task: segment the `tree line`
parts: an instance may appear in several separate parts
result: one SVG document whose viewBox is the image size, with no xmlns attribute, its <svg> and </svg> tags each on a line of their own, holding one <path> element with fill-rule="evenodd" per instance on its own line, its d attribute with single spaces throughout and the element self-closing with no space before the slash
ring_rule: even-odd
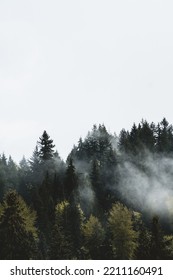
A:
<svg viewBox="0 0 173 280">
<path fill-rule="evenodd" d="M 149 173 L 143 162 L 143 158 L 150 153 L 154 158 L 161 157 L 173 158 L 173 128 L 165 118 L 157 126 L 153 123 L 149 124 L 146 120 L 142 120 L 138 125 L 134 124 L 129 132 L 123 129 L 118 136 L 110 134 L 104 125 L 94 125 L 92 129 L 84 139 L 80 138 L 69 154 L 65 163 L 60 157 L 50 136 L 45 130 L 38 141 L 30 159 L 23 158 L 18 165 L 13 160 L 11 156 L 7 159 L 4 153 L 0 157 L 0 259 L 173 259 L 173 242 L 172 213 L 161 215 L 140 207 L 136 198 L 131 202 L 123 194 L 123 185 L 121 181 L 120 167 L 128 161 L 135 166 L 144 174 Z"/>
</svg>

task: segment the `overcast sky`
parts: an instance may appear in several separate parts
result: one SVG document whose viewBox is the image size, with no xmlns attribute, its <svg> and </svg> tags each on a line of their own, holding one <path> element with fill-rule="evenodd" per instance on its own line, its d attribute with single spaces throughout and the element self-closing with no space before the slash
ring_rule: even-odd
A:
<svg viewBox="0 0 173 280">
<path fill-rule="evenodd" d="M 122 128 L 130 129 L 134 121 L 138 123 L 143 118 L 158 123 L 165 116 L 171 124 L 173 121 L 173 1 L 169 0 L 132 0 L 72 0 L 27 0 L 0 0 L 0 153 L 10 154 L 15 161 L 19 161 L 24 155 L 29 158 L 32 154 L 38 139 L 45 129 L 53 140 L 61 157 L 65 159 L 73 146 L 78 140 L 80 136 L 84 137 L 94 124 L 104 123 L 109 131 L 118 133 Z"/>
</svg>

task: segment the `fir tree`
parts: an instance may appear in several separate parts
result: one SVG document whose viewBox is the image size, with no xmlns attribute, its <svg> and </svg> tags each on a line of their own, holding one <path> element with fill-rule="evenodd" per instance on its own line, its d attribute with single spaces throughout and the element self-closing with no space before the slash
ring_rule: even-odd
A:
<svg viewBox="0 0 173 280">
<path fill-rule="evenodd" d="M 39 156 L 42 161 L 43 159 L 43 161 L 52 159 L 54 154 L 54 149 L 55 145 L 53 145 L 53 141 L 47 133 L 45 130 L 42 135 L 39 139 L 38 144 L 40 148 L 39 152 Z"/>
</svg>

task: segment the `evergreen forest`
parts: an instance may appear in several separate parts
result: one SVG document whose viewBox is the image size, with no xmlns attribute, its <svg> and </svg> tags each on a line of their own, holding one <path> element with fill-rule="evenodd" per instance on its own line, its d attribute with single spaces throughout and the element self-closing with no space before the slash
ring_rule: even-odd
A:
<svg viewBox="0 0 173 280">
<path fill-rule="evenodd" d="M 130 130 L 122 129 L 119 135 L 109 133 L 104 124 L 94 125 L 84 139 L 80 138 L 67 157 L 66 161 L 62 160 L 57 151 L 53 140 L 46 130 L 42 133 L 33 149 L 33 153 L 28 160 L 24 156 L 18 165 L 11 156 L 7 159 L 3 152 L 0 156 L 0 260 L 21 260 L 38 259 L 61 260 L 65 259 L 72 260 L 102 259 L 133 260 L 173 260 L 173 127 L 165 118 L 157 124 L 143 120 L 138 124 L 133 124 Z"/>
</svg>

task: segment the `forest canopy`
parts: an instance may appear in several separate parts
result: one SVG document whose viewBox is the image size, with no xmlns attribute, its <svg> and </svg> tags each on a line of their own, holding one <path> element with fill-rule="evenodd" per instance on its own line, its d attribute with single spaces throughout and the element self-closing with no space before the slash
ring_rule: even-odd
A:
<svg viewBox="0 0 173 280">
<path fill-rule="evenodd" d="M 11 156 L 7 159 L 3 152 L 0 157 L 0 259 L 157 259 L 173 259 L 173 126 L 164 118 L 157 124 L 143 120 L 138 124 L 133 124 L 131 130 L 122 129 L 119 136 L 113 135 L 108 132 L 104 124 L 94 125 L 84 139 L 80 138 L 69 154 L 66 161 L 61 159 L 53 141 L 46 130 L 38 139 L 30 159 L 23 158 L 17 165 Z"/>
</svg>

